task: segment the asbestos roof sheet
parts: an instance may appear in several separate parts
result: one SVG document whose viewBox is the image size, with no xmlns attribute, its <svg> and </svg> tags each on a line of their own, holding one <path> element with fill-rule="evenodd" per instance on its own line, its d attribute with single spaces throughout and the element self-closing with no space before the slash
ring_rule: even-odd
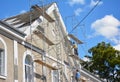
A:
<svg viewBox="0 0 120 82">
<path fill-rule="evenodd" d="M 43 12 L 44 13 L 44 17 L 50 22 L 55 21 L 45 12 L 44 12 L 42 8 L 36 5 L 32 7 L 34 8 L 29 11 L 22 14 L 21 14 L 7 18 L 2 20 L 3 21 L 7 23 L 13 27 L 18 29 L 19 30 L 23 32 L 26 30 L 27 26 L 31 26 L 29 25 L 41 16 L 43 16 Z M 44 10 L 46 11 L 51 5 L 46 5 L 48 6 L 44 6 Z"/>
</svg>

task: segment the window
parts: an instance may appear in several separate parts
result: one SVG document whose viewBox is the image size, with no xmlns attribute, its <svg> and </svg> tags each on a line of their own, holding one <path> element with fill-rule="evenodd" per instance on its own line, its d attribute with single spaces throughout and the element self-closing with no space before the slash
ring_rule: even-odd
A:
<svg viewBox="0 0 120 82">
<path fill-rule="evenodd" d="M 7 75 L 7 54 L 6 56 L 7 52 L 7 47 L 5 42 L 0 36 L 0 78 L 1 78 L 5 79 Z"/>
<path fill-rule="evenodd" d="M 53 70 L 52 75 L 53 73 L 52 78 L 53 76 L 53 82 L 59 82 L 59 74 L 58 70 Z"/>
<path fill-rule="evenodd" d="M 1 76 L 5 76 L 5 69 L 4 71 L 5 67 L 5 59 L 4 50 L 2 49 L 0 49 L 0 74 Z"/>
<path fill-rule="evenodd" d="M 25 59 L 25 82 L 34 82 L 33 79 L 34 78 L 33 75 L 34 77 L 33 70 L 33 61 L 31 56 L 29 55 L 27 55 Z"/>
</svg>

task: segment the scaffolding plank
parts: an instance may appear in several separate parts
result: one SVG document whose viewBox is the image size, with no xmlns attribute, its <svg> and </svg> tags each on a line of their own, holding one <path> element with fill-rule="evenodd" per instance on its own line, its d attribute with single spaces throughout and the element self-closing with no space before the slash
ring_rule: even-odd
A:
<svg viewBox="0 0 120 82">
<path fill-rule="evenodd" d="M 54 19 L 47 14 L 44 9 L 43 9 L 37 5 L 33 6 L 32 7 L 32 8 L 37 10 L 41 12 L 38 13 L 41 13 L 42 16 L 46 18 L 49 22 L 54 22 Z"/>
<path fill-rule="evenodd" d="M 78 38 L 71 34 L 68 34 L 68 36 L 74 40 L 79 44 L 83 44 L 83 42 L 78 39 Z"/>
<path fill-rule="evenodd" d="M 47 67 L 53 70 L 57 70 L 58 69 L 46 63 L 41 60 L 34 60 L 34 62 L 35 62 L 42 65 Z"/>
<path fill-rule="evenodd" d="M 85 77 L 81 76 L 80 80 L 83 82 L 85 82 L 87 79 Z"/>
<path fill-rule="evenodd" d="M 78 56 L 76 55 L 68 55 L 71 57 L 75 59 L 80 60 Z"/>
<path fill-rule="evenodd" d="M 47 38 L 43 33 L 37 30 L 33 32 L 35 33 L 33 34 L 35 34 L 42 39 L 44 38 L 45 42 L 46 42 L 50 45 L 54 45 L 54 43 Z"/>
</svg>

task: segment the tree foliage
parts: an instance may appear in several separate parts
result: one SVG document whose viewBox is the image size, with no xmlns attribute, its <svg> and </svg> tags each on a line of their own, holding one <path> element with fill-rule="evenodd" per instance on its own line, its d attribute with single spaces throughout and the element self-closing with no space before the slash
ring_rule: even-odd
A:
<svg viewBox="0 0 120 82">
<path fill-rule="evenodd" d="M 113 82 L 120 82 L 120 51 L 114 49 L 109 43 L 101 42 L 102 43 L 98 43 L 97 46 L 95 46 L 89 49 L 88 52 L 93 56 L 88 56 L 86 57 L 90 59 L 90 61 L 84 63 L 84 67 L 90 71 L 91 72 L 95 74 L 101 76 L 99 77 L 108 80 L 106 81 Z"/>
</svg>

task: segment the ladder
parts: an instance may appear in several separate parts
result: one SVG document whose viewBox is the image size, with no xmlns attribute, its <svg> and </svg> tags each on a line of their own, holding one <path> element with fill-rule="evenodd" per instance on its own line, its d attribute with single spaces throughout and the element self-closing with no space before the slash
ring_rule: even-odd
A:
<svg viewBox="0 0 120 82">
<path fill-rule="evenodd" d="M 65 73 L 63 71 L 63 75 L 65 78 L 65 82 L 69 82 L 67 77 Z"/>
<path fill-rule="evenodd" d="M 59 64 L 58 62 L 57 64 L 59 75 L 59 82 L 63 82 L 63 77 L 62 79 L 63 73 L 62 72 L 63 68 L 62 70 L 62 66 L 60 63 L 63 63 L 62 62 L 61 49 L 61 43 L 59 43 L 61 39 L 61 33 L 60 35 L 61 31 L 60 33 L 61 30 L 59 24 L 59 20 L 56 20 L 55 23 L 57 28 L 56 29 L 56 43 L 57 41 L 56 48 L 56 53 L 57 61 L 61 61 L 60 62 Z"/>
<path fill-rule="evenodd" d="M 69 67 L 71 71 L 73 70 L 73 66 L 71 60 L 69 56 L 71 54 L 71 50 L 69 42 L 67 38 L 63 39 L 65 40 L 64 46 L 65 54 L 67 55 L 67 59 L 69 63 Z M 63 73 L 64 77 L 65 77 L 65 81 L 68 82 L 72 79 L 68 79 L 65 73 Z"/>
</svg>

